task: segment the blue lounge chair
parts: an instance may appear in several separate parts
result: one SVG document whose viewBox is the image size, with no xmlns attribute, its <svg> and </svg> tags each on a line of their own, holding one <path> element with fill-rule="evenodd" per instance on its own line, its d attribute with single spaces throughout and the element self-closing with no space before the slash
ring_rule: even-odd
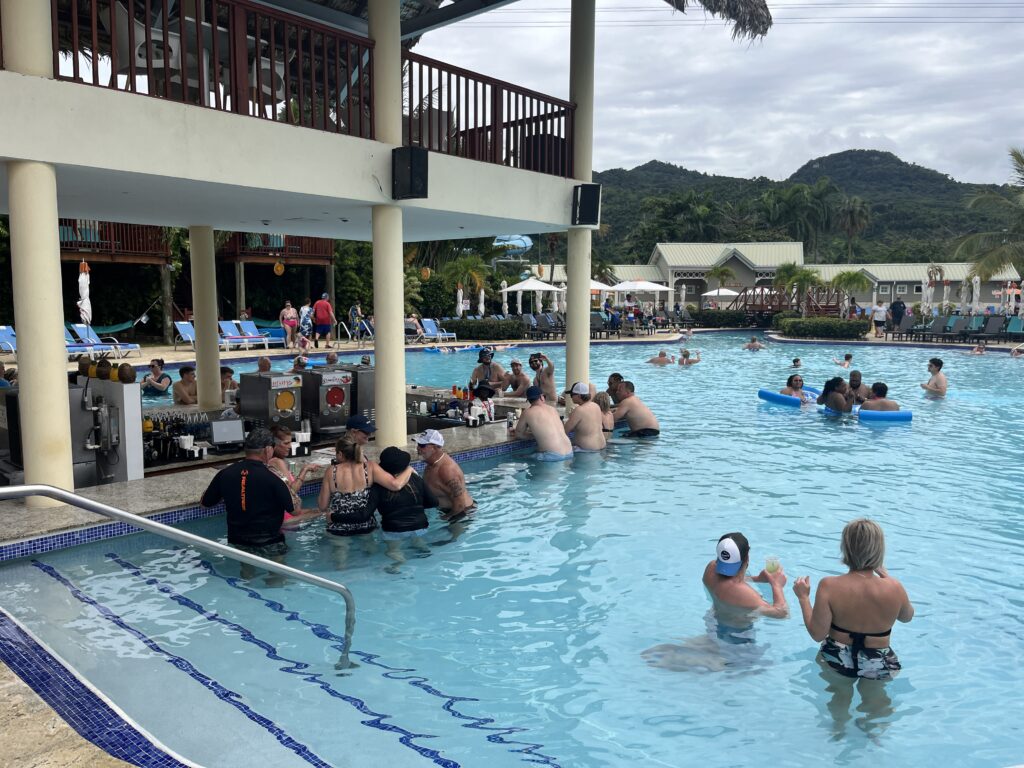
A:
<svg viewBox="0 0 1024 768">
<path fill-rule="evenodd" d="M 254 335 L 242 333 L 234 321 L 225 320 L 218 323 L 220 330 L 220 339 L 221 343 L 228 347 L 232 345 L 244 345 L 247 349 L 250 345 L 262 343 L 266 350 L 269 346 L 266 338 L 258 333 Z"/>
<path fill-rule="evenodd" d="M 17 346 L 15 333 L 13 327 L 5 326 L 0 326 L 0 353 L 6 353 L 17 354 Z"/>
<path fill-rule="evenodd" d="M 428 318 L 422 318 L 421 323 L 424 329 L 424 339 L 437 342 L 450 340 L 457 341 L 457 337 L 455 333 L 447 332 L 444 328 L 439 328 L 435 320 Z"/>
<path fill-rule="evenodd" d="M 240 320 L 236 322 L 240 328 L 242 333 L 249 336 L 258 336 L 262 338 L 266 344 L 279 344 L 283 347 L 286 343 L 286 339 L 282 337 L 277 337 L 273 336 L 268 332 L 261 332 L 252 320 Z"/>
<path fill-rule="evenodd" d="M 176 350 L 179 343 L 186 343 L 191 345 L 194 351 L 196 342 L 194 329 L 191 322 L 187 321 L 175 321 L 174 325 L 177 332 L 177 335 L 174 341 L 174 347 Z"/>
<path fill-rule="evenodd" d="M 68 328 L 65 325 L 65 344 L 68 357 L 75 357 L 84 354 L 93 359 L 95 359 L 97 353 L 103 354 L 116 351 L 113 346 L 104 344 L 96 345 L 91 345 L 82 343 L 75 339 Z"/>
<path fill-rule="evenodd" d="M 127 356 L 130 352 L 135 351 L 141 359 L 141 349 L 140 345 L 133 343 L 124 343 L 120 342 L 114 337 L 100 337 L 96 333 L 90 326 L 83 324 L 71 324 L 72 329 L 82 343 L 93 347 L 94 349 L 105 344 L 110 345 L 117 356 L 122 358 Z"/>
</svg>

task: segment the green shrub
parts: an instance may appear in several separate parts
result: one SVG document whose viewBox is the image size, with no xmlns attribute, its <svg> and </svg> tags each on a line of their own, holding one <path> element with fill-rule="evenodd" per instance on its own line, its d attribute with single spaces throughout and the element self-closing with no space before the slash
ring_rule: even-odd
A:
<svg viewBox="0 0 1024 768">
<path fill-rule="evenodd" d="M 694 319 L 699 327 L 719 328 L 726 327 L 730 328 L 739 327 L 743 328 L 747 327 L 751 324 L 745 312 L 741 310 L 702 310 L 693 314 Z"/>
<path fill-rule="evenodd" d="M 802 316 L 799 311 L 789 310 L 784 310 L 773 315 L 772 320 L 771 327 L 776 330 L 781 330 L 781 325 L 784 320 L 801 318 Z"/>
<path fill-rule="evenodd" d="M 520 320 L 501 320 L 483 319 L 481 320 L 446 320 L 441 324 L 447 332 L 455 333 L 460 341 L 488 341 L 524 338 L 524 326 Z"/>
<path fill-rule="evenodd" d="M 844 339 L 852 340 L 863 338 L 870 328 L 870 322 L 866 320 L 846 320 L 835 318 L 814 317 L 810 318 L 792 318 L 781 320 L 779 329 L 784 336 L 798 338 Z"/>
</svg>

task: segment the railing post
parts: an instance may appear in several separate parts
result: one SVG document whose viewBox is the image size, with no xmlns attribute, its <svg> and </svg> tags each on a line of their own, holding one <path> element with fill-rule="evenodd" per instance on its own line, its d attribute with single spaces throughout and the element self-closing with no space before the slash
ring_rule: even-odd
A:
<svg viewBox="0 0 1024 768">
<path fill-rule="evenodd" d="M 231 41 L 230 72 L 231 101 L 232 111 L 238 114 L 248 114 L 249 110 L 248 99 L 248 75 L 247 34 L 246 30 L 247 22 L 245 6 L 237 5 L 232 8 L 230 37 Z"/>
<path fill-rule="evenodd" d="M 503 113 L 503 99 L 504 89 L 499 86 L 495 85 L 492 88 L 491 120 L 492 130 L 491 163 L 502 164 L 504 155 L 503 150 L 503 138 L 504 134 L 503 127 L 504 118 Z"/>
</svg>

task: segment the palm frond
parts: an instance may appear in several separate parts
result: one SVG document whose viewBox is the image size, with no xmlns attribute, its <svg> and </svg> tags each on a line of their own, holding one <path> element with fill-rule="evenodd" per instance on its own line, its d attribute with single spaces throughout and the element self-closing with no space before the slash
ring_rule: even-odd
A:
<svg viewBox="0 0 1024 768">
<path fill-rule="evenodd" d="M 746 38 L 753 39 L 763 37 L 772 25 L 772 15 L 765 0 L 665 0 L 674 8 L 684 12 L 689 4 L 697 2 L 709 13 L 720 18 L 733 22 L 733 39 Z"/>
</svg>

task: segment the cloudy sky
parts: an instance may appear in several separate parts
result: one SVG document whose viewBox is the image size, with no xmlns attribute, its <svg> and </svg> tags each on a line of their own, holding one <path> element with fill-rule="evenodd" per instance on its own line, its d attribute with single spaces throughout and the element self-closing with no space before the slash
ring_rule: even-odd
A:
<svg viewBox="0 0 1024 768">
<path fill-rule="evenodd" d="M 905 160 L 944 172 L 961 181 L 1003 183 L 1009 180 L 1008 147 L 1024 145 L 1024 102 L 1018 90 L 1024 66 L 1024 0 L 768 0 L 776 23 L 761 42 L 733 41 L 729 28 L 694 4 L 684 16 L 659 0 L 597 0 L 595 169 L 631 168 L 654 158 L 711 174 L 784 179 L 811 158 L 852 148 L 889 150 Z M 568 93 L 569 0 L 524 0 L 424 36 L 416 52 L 565 99 Z"/>
</svg>

